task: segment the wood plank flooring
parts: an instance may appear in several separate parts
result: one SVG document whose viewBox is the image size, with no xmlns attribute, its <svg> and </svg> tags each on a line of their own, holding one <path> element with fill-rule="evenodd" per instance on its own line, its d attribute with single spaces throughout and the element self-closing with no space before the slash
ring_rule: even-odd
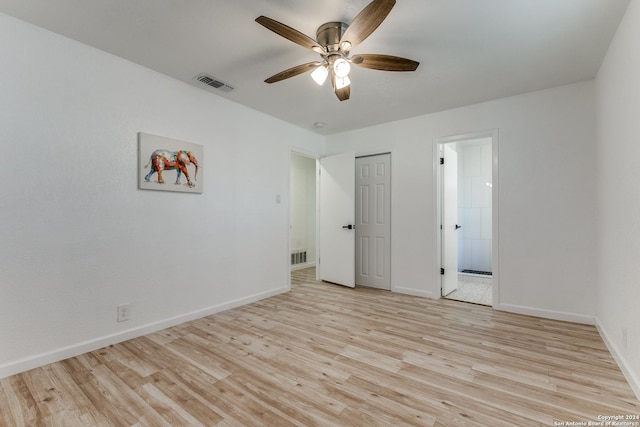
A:
<svg viewBox="0 0 640 427">
<path fill-rule="evenodd" d="M 293 291 L 0 380 L 0 425 L 9 426 L 397 426 L 552 426 L 556 423 L 597 421 L 599 415 L 640 415 L 640 405 L 594 327 L 498 312 L 486 307 L 445 300 L 436 301 L 364 288 L 350 289 L 315 281 L 313 268 L 293 273 Z"/>
</svg>

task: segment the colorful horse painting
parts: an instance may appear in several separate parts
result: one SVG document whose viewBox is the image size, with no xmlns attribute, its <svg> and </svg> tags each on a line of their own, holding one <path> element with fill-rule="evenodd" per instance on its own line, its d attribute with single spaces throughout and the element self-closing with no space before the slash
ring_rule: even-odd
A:
<svg viewBox="0 0 640 427">
<path fill-rule="evenodd" d="M 179 186 L 182 173 L 186 176 L 188 187 L 193 187 L 196 185 L 191 181 L 187 167 L 192 164 L 195 166 L 194 181 L 196 180 L 199 166 L 197 160 L 193 154 L 189 151 L 182 150 L 174 152 L 161 149 L 157 149 L 151 155 L 149 161 L 144 167 L 145 169 L 151 165 L 150 171 L 143 179 L 149 183 L 151 177 L 154 173 L 158 173 L 158 183 L 163 184 L 164 180 L 162 176 L 163 171 L 168 170 L 177 170 L 177 178 L 175 184 Z"/>
</svg>

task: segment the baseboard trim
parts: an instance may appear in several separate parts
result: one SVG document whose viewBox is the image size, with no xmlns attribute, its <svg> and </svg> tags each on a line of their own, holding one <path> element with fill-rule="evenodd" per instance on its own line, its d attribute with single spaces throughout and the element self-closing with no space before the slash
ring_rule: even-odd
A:
<svg viewBox="0 0 640 427">
<path fill-rule="evenodd" d="M 498 303 L 492 306 L 494 309 L 502 311 L 539 317 L 548 319 L 572 322 L 590 325 L 595 325 L 595 317 L 581 314 L 557 311 L 534 308 L 532 307 Z"/>
<path fill-rule="evenodd" d="M 618 365 L 637 398 L 640 400 L 640 378 L 633 372 L 624 356 L 610 338 L 610 336 L 597 317 L 596 318 L 596 327 L 606 346 Z"/>
<path fill-rule="evenodd" d="M 293 265 L 290 267 L 290 271 L 294 271 L 308 268 L 313 267 L 317 264 L 314 262 L 308 262 L 306 263 Z"/>
<path fill-rule="evenodd" d="M 223 311 L 241 306 L 289 291 L 289 287 L 282 287 L 276 289 L 242 298 L 203 309 L 151 323 L 113 334 L 75 344 L 0 365 L 0 379 L 72 357 L 102 348 L 111 345 L 171 327 L 193 320 L 204 317 Z"/>
<path fill-rule="evenodd" d="M 393 285 L 390 291 L 408 295 L 421 297 L 434 299 L 435 298 L 433 294 L 433 292 L 429 291 L 417 290 L 417 289 L 401 287 L 393 287 Z"/>
</svg>

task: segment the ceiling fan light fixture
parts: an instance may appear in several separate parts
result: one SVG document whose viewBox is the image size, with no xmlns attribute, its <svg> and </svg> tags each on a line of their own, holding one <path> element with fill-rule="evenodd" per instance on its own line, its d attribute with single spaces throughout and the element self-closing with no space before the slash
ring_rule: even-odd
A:
<svg viewBox="0 0 640 427">
<path fill-rule="evenodd" d="M 342 43 L 341 41 L 340 47 L 343 52 L 348 52 L 351 50 L 352 46 L 351 42 L 347 41 L 343 41 Z"/>
<path fill-rule="evenodd" d="M 324 65 L 319 65 L 311 74 L 312 79 L 319 85 L 322 86 L 327 78 L 328 74 L 328 70 L 326 66 Z"/>
<path fill-rule="evenodd" d="M 390 55 L 372 54 L 361 54 L 351 57 L 351 49 L 356 47 L 371 35 L 386 18 L 395 4 L 397 0 L 370 0 L 369 4 L 357 14 L 350 24 L 337 21 L 324 23 L 316 30 L 316 40 L 284 24 L 265 16 L 259 16 L 255 21 L 267 29 L 300 46 L 320 54 L 322 60 L 310 62 L 293 67 L 276 74 L 266 79 L 266 83 L 275 83 L 298 75 L 310 71 L 316 84 L 323 85 L 330 73 L 334 93 L 341 102 L 350 99 L 350 80 L 348 76 L 351 68 L 351 64 L 363 68 L 386 71 L 415 71 L 419 63 L 409 59 Z"/>
<path fill-rule="evenodd" d="M 336 77 L 340 78 L 344 78 L 347 77 L 350 71 L 350 65 L 348 61 L 343 58 L 339 58 L 334 62 L 333 67 Z"/>
<path fill-rule="evenodd" d="M 350 85 L 350 80 L 348 76 L 341 77 L 337 76 L 336 75 L 335 84 L 336 89 L 342 89 Z"/>
</svg>

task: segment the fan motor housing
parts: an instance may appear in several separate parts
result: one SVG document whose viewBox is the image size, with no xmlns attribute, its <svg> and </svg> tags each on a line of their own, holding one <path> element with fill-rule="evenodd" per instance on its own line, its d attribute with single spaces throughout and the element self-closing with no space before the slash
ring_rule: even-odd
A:
<svg viewBox="0 0 640 427">
<path fill-rule="evenodd" d="M 341 22 L 328 22 L 319 27 L 316 33 L 316 40 L 321 46 L 326 47 L 328 51 L 337 51 L 339 48 L 340 39 L 348 27 L 348 24 Z"/>
</svg>

